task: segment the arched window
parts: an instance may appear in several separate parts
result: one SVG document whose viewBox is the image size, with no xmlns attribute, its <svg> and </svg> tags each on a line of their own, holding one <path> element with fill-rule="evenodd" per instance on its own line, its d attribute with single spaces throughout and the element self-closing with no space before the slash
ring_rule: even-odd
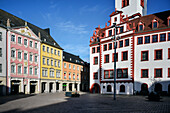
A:
<svg viewBox="0 0 170 113">
<path fill-rule="evenodd" d="M 111 89 L 111 85 L 108 85 L 107 88 L 107 92 L 112 92 Z"/>
<path fill-rule="evenodd" d="M 157 92 L 161 92 L 162 90 L 162 85 L 160 83 L 156 83 L 158 84 L 155 84 L 155 88 L 154 91 Z"/>
<path fill-rule="evenodd" d="M 125 87 L 126 86 L 122 85 L 120 87 L 120 92 L 125 92 Z"/>
</svg>

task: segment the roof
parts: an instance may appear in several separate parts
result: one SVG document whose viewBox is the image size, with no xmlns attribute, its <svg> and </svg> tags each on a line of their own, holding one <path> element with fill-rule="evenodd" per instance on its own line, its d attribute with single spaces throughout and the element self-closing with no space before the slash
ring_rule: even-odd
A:
<svg viewBox="0 0 170 113">
<path fill-rule="evenodd" d="M 84 62 L 80 57 L 67 52 L 63 51 L 63 61 L 65 61 L 76 64 L 83 65 L 84 63 Z"/>
<path fill-rule="evenodd" d="M 57 48 L 62 49 L 59 45 L 51 36 L 48 32 L 47 30 L 43 29 L 40 28 L 28 22 L 27 21 L 27 25 L 38 37 L 38 34 L 40 31 L 42 43 L 46 43 L 47 44 Z M 13 27 L 18 27 L 25 26 L 25 20 L 24 20 L 9 13 L 1 9 L 0 10 L 0 24 L 4 25 L 5 27 L 7 24 L 7 19 L 11 20 L 10 21 L 10 26 Z M 46 39 L 46 41 L 43 40 Z M 55 42 L 55 46 L 54 44 Z"/>
<path fill-rule="evenodd" d="M 144 30 L 143 31 L 139 31 L 141 32 L 145 31 L 154 30 L 162 28 L 168 27 L 167 19 L 170 15 L 170 10 L 166 11 L 157 13 L 144 16 L 143 16 L 139 18 L 134 19 L 128 22 L 131 22 L 132 24 L 135 23 L 135 28 L 136 26 L 135 31 L 136 32 L 138 32 L 138 23 L 141 22 L 144 24 Z M 155 18 L 158 22 L 159 23 L 158 28 L 155 29 L 155 27 L 153 30 L 152 26 L 152 22 Z M 132 29 L 132 26 L 131 27 Z"/>
</svg>

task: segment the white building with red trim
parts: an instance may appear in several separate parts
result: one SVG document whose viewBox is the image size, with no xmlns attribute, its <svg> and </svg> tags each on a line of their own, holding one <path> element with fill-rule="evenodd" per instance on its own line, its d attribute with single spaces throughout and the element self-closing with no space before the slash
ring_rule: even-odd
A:
<svg viewBox="0 0 170 113">
<path fill-rule="evenodd" d="M 170 93 L 170 11 L 166 11 L 149 15 L 146 15 L 147 9 L 147 0 L 115 0 L 115 10 L 110 16 L 109 25 L 106 24 L 104 28 L 97 27 L 90 39 L 90 90 L 92 93 L 113 94 L 114 89 L 114 43 L 111 38 L 114 38 L 114 30 L 111 26 L 115 23 L 120 27 L 117 31 L 116 36 L 121 38 L 117 40 L 116 57 L 116 65 L 117 69 L 116 76 L 116 94 L 132 94 L 136 92 L 147 93 L 153 91 L 160 92 L 164 92 Z"/>
</svg>

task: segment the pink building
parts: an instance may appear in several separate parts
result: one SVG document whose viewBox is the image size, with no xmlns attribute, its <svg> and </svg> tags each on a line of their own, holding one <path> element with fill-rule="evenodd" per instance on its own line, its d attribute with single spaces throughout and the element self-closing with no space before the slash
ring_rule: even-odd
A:
<svg viewBox="0 0 170 113">
<path fill-rule="evenodd" d="M 40 88 L 39 88 L 40 62 L 40 32 L 38 37 L 28 26 L 26 21 L 25 24 L 25 26 L 11 27 L 10 28 L 10 23 L 8 18 L 7 25 L 8 29 L 7 34 L 7 81 L 8 93 L 16 94 L 19 93 L 27 93 L 25 94 L 32 93 L 39 93 Z"/>
</svg>

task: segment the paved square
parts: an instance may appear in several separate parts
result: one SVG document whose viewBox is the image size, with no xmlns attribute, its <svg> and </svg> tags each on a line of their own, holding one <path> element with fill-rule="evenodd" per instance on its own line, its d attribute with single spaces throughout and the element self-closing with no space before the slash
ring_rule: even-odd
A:
<svg viewBox="0 0 170 113">
<path fill-rule="evenodd" d="M 73 98 L 65 97 L 63 92 L 61 93 L 50 93 L 46 94 L 30 95 L 14 95 L 10 96 L 0 97 L 0 112 L 9 112 L 13 113 L 15 112 L 38 113 L 36 112 L 43 113 L 41 112 L 50 113 L 48 112 L 65 113 L 96 113 L 101 112 L 108 113 L 106 112 L 113 113 L 117 112 L 121 113 L 123 112 L 142 113 L 169 113 L 170 111 L 170 97 L 163 97 L 163 99 L 159 102 L 152 102 L 147 100 L 146 97 L 142 96 L 135 96 L 117 95 L 117 100 L 113 101 L 113 95 L 109 95 L 91 94 L 83 94 L 78 98 Z"/>
</svg>

